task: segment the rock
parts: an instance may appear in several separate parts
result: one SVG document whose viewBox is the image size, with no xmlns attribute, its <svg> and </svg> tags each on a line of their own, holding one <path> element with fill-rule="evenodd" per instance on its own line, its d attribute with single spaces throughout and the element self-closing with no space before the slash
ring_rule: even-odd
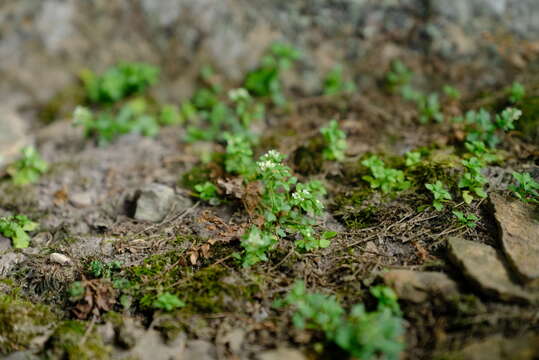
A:
<svg viewBox="0 0 539 360">
<path fill-rule="evenodd" d="M 29 139 L 26 135 L 26 128 L 23 119 L 19 117 L 17 113 L 9 107 L 0 104 L 0 167 L 14 160 L 19 154 L 23 147 L 29 144 Z"/>
<path fill-rule="evenodd" d="M 49 256 L 49 260 L 54 263 L 57 263 L 64 266 L 66 265 L 70 265 L 72 264 L 72 260 L 67 256 L 59 253 L 51 253 Z"/>
<path fill-rule="evenodd" d="M 450 354 L 450 358 L 466 360 L 535 360 L 539 355 L 539 336 L 536 334 L 529 333 L 521 336 L 510 339 L 504 337 L 500 335 L 494 335 L 487 338 L 480 342 L 465 346 L 462 350 Z"/>
<path fill-rule="evenodd" d="M 73 193 L 69 195 L 69 199 L 72 205 L 78 208 L 85 208 L 91 206 L 93 203 L 93 196 L 91 193 L 87 192 L 82 192 L 78 193 Z"/>
<path fill-rule="evenodd" d="M 245 340 L 246 335 L 246 331 L 240 328 L 236 328 L 227 333 L 223 338 L 222 341 L 225 345 L 226 343 L 233 354 L 239 354 L 242 346 Z"/>
<path fill-rule="evenodd" d="M 212 360 L 217 359 L 216 349 L 214 345 L 207 341 L 201 340 L 188 340 L 186 348 L 180 359 L 185 360 L 195 359 L 202 360 Z"/>
<path fill-rule="evenodd" d="M 402 270 L 390 270 L 382 275 L 386 284 L 394 289 L 400 299 L 418 303 L 426 301 L 429 297 L 438 296 L 442 296 L 446 301 L 458 295 L 458 291 L 457 284 L 445 274 L 437 272 L 427 272 L 407 270 Z"/>
<path fill-rule="evenodd" d="M 500 231 L 502 247 L 510 264 L 523 280 L 527 282 L 539 279 L 539 220 L 534 206 L 516 200 L 512 201 L 508 201 L 499 195 L 493 194 L 490 199 L 494 209 L 495 215 Z"/>
<path fill-rule="evenodd" d="M 26 257 L 22 254 L 18 253 L 7 253 L 0 257 L 0 276 L 4 276 L 8 275 L 15 266 L 20 263 L 24 261 Z"/>
<path fill-rule="evenodd" d="M 3 253 L 12 248 L 11 239 L 4 237 L 1 234 L 0 237 L 0 254 Z"/>
<path fill-rule="evenodd" d="M 167 186 L 155 183 L 147 185 L 140 190 L 140 194 L 136 203 L 136 209 L 134 217 L 136 220 L 158 222 L 163 220 L 171 208 L 175 195 L 174 190 Z"/>
<path fill-rule="evenodd" d="M 112 358 L 125 359 L 140 359 L 163 360 L 176 360 L 199 359 L 204 360 L 207 358 L 199 357 L 184 357 L 185 349 L 185 336 L 179 336 L 173 341 L 169 343 L 164 342 L 160 333 L 154 329 L 150 329 L 146 331 L 141 327 L 137 327 L 133 332 L 130 332 L 130 339 L 133 343 L 132 349 L 121 351 L 123 350 L 115 349 L 116 354 Z"/>
<path fill-rule="evenodd" d="M 261 353 L 257 356 L 257 360 L 285 360 L 283 359 L 290 360 L 306 360 L 306 357 L 299 351 L 294 349 L 284 348 L 279 348 L 275 350 L 265 351 Z"/>
<path fill-rule="evenodd" d="M 458 238 L 450 238 L 448 242 L 449 248 L 449 256 L 453 263 L 462 270 L 463 274 L 473 283 L 478 286 L 479 291 L 488 296 L 493 296 L 505 301 L 511 301 L 530 302 L 533 298 L 522 287 L 516 284 L 511 280 L 510 275 L 497 253 L 495 249 L 487 245 Z"/>
</svg>

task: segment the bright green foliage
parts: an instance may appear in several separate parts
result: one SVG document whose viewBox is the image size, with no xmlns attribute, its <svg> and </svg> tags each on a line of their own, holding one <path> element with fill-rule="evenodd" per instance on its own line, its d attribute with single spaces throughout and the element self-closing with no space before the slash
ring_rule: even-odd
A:
<svg viewBox="0 0 539 360">
<path fill-rule="evenodd" d="M 157 297 L 153 304 L 153 308 L 164 310 L 168 312 L 173 310 L 179 308 L 186 306 L 186 304 L 175 295 L 167 292 L 157 295 Z"/>
<path fill-rule="evenodd" d="M 364 160 L 360 163 L 371 170 L 371 175 L 366 175 L 361 178 L 368 182 L 373 189 L 381 189 L 383 193 L 389 193 L 395 191 L 400 191 L 408 189 L 411 185 L 411 183 L 405 180 L 403 171 L 395 169 L 386 168 L 384 162 L 378 157 L 374 155 Z"/>
<path fill-rule="evenodd" d="M 345 81 L 343 77 L 343 69 L 341 65 L 337 65 L 327 74 L 324 80 L 323 87 L 323 91 L 324 95 L 334 95 L 342 93 L 350 93 L 356 91 L 356 87 L 354 83 L 349 81 Z"/>
<path fill-rule="evenodd" d="M 444 185 L 441 181 L 437 181 L 433 184 L 425 184 L 426 188 L 431 191 L 434 197 L 433 204 L 434 208 L 439 211 L 444 208 L 444 202 L 452 200 L 451 194 L 445 189 Z"/>
<path fill-rule="evenodd" d="M 235 106 L 235 113 L 244 127 L 247 129 L 251 124 L 255 120 L 259 120 L 264 118 L 265 111 L 265 107 L 262 103 L 258 103 L 254 100 L 246 89 L 241 88 L 231 90 L 228 94 L 230 99 Z"/>
<path fill-rule="evenodd" d="M 481 174 L 481 171 L 484 166 L 484 162 L 476 157 L 469 158 L 471 159 L 461 161 L 462 165 L 464 165 L 466 171 L 460 178 L 458 183 L 458 187 L 462 189 L 466 189 L 462 195 L 465 202 L 469 204 L 473 199 L 473 194 L 481 198 L 486 198 L 487 194 L 484 189 L 484 185 L 488 182 L 486 178 Z"/>
<path fill-rule="evenodd" d="M 493 150 L 487 147 L 484 142 L 480 141 L 473 141 L 467 142 L 465 144 L 466 149 L 474 156 L 476 157 L 482 162 L 486 164 L 496 162 L 500 160 L 499 156 L 495 154 Z"/>
<path fill-rule="evenodd" d="M 183 123 L 184 121 L 179 108 L 177 106 L 168 104 L 169 105 L 163 105 L 160 112 L 159 117 L 159 124 L 164 125 L 174 125 Z"/>
<path fill-rule="evenodd" d="M 499 144 L 500 140 L 497 134 L 500 131 L 506 131 L 514 129 L 514 122 L 518 120 L 522 114 L 520 110 L 513 108 L 507 108 L 500 114 L 496 115 L 494 121 L 490 115 L 484 108 L 477 111 L 472 110 L 467 112 L 464 117 L 458 117 L 453 120 L 456 122 L 463 122 L 466 126 L 467 136 L 466 140 L 469 142 L 480 141 L 484 142 L 488 147 L 493 148 Z"/>
<path fill-rule="evenodd" d="M 413 167 L 421 163 L 421 154 L 420 152 L 416 152 L 410 151 L 406 153 L 405 154 L 405 163 L 406 167 Z"/>
<path fill-rule="evenodd" d="M 513 172 L 512 175 L 518 183 L 515 185 L 510 185 L 509 188 L 514 194 L 517 198 L 521 200 L 526 202 L 535 203 L 539 204 L 539 183 L 532 178 L 529 173 L 523 173 Z"/>
<path fill-rule="evenodd" d="M 526 95 L 526 90 L 524 86 L 520 83 L 518 82 L 514 82 L 508 90 L 507 92 L 509 97 L 509 101 L 514 104 L 515 104 L 523 100 Z"/>
<path fill-rule="evenodd" d="M 30 220 L 29 218 L 24 215 L 16 215 L 12 216 L 4 217 L 0 218 L 0 233 L 4 236 L 12 239 L 14 249 L 15 248 L 26 248 L 29 246 L 30 238 L 27 232 L 38 230 L 39 224 Z"/>
<path fill-rule="evenodd" d="M 72 283 L 68 289 L 69 300 L 72 302 L 77 302 L 82 299 L 85 293 L 85 287 L 81 281 L 76 281 Z"/>
<path fill-rule="evenodd" d="M 348 315 L 335 297 L 316 293 L 308 293 L 303 282 L 297 282 L 284 300 L 284 304 L 294 306 L 296 310 L 292 319 L 295 326 L 301 329 L 305 328 L 323 331 L 327 339 L 333 342 L 356 358 L 365 360 L 382 358 L 390 360 L 399 358 L 404 346 L 402 341 L 403 329 L 400 309 L 396 301 L 396 297 L 391 289 L 383 287 L 376 287 L 370 291 L 379 300 L 378 307 L 375 311 L 367 312 L 363 304 L 355 304 Z"/>
<path fill-rule="evenodd" d="M 444 85 L 443 90 L 444 94 L 448 97 L 454 100 L 456 100 L 460 99 L 461 95 L 460 91 L 454 87 L 449 85 Z"/>
<path fill-rule="evenodd" d="M 290 68 L 294 61 L 298 60 L 300 56 L 300 52 L 296 49 L 286 44 L 280 43 L 276 43 L 272 45 L 268 54 L 262 58 L 260 66 L 256 69 L 247 74 L 244 85 L 247 90 L 256 96 L 269 96 L 276 105 L 282 105 L 286 102 L 282 88 L 281 79 L 282 72 Z"/>
<path fill-rule="evenodd" d="M 256 170 L 256 165 L 253 159 L 253 151 L 251 147 L 251 140 L 246 135 L 225 133 L 224 137 L 227 143 L 225 157 L 225 169 L 228 173 L 242 176 L 245 180 L 249 180 L 254 177 Z"/>
<path fill-rule="evenodd" d="M 320 131 L 324 139 L 325 147 L 323 151 L 323 155 L 324 159 L 329 160 L 333 160 L 342 161 L 345 156 L 345 151 L 347 147 L 346 139 L 346 135 L 343 131 L 339 129 L 339 126 L 336 120 L 331 120 L 328 125 L 320 129 Z"/>
<path fill-rule="evenodd" d="M 96 114 L 93 113 L 87 108 L 79 106 L 75 109 L 74 116 L 74 124 L 84 127 L 85 136 L 90 137 L 95 137 L 99 145 L 106 145 L 122 135 L 130 133 L 138 133 L 145 136 L 155 136 L 159 132 L 160 128 L 156 118 L 146 113 L 147 105 L 143 99 L 135 99 L 125 104 L 116 114 L 107 111 Z"/>
<path fill-rule="evenodd" d="M 17 161 L 9 166 L 8 165 L 7 171 L 16 185 L 26 185 L 38 181 L 40 176 L 48 170 L 49 166 L 41 157 L 35 148 L 30 146 L 22 149 L 22 157 Z"/>
<path fill-rule="evenodd" d="M 463 212 L 457 210 L 453 210 L 452 212 L 460 223 L 470 228 L 474 228 L 477 224 L 476 223 L 479 219 L 478 217 L 473 214 L 466 214 Z"/>
<path fill-rule="evenodd" d="M 399 60 L 394 60 L 391 64 L 390 71 L 386 75 L 386 82 L 388 87 L 390 91 L 395 92 L 399 91 L 402 94 L 410 89 L 409 84 L 413 76 L 413 72 L 403 63 Z"/>
<path fill-rule="evenodd" d="M 328 232 L 321 237 L 317 237 L 313 228 L 316 222 L 315 218 L 322 214 L 324 207 L 320 199 L 326 192 L 322 184 L 317 181 L 312 181 L 305 184 L 297 183 L 297 179 L 293 176 L 289 167 L 283 164 L 284 156 L 273 149 L 260 158 L 257 164 L 257 179 L 263 184 L 263 191 L 259 206 L 259 211 L 264 218 L 264 223 L 260 228 L 253 226 L 243 237 L 241 243 L 245 250 L 244 266 L 249 266 L 261 261 L 267 260 L 266 252 L 272 248 L 277 243 L 279 238 L 283 238 L 290 234 L 296 234 L 300 236 L 295 243 L 297 247 L 308 251 L 329 246 L 329 239 L 335 235 Z"/>
<path fill-rule="evenodd" d="M 194 187 L 195 189 L 198 193 L 198 195 L 202 200 L 206 201 L 212 205 L 217 205 L 221 202 L 218 195 L 218 190 L 216 186 L 212 183 L 208 181 L 204 183 L 195 185 Z"/>
<path fill-rule="evenodd" d="M 121 270 L 121 262 L 117 261 L 113 261 L 109 263 L 105 263 L 99 260 L 92 260 L 88 265 L 88 270 L 89 274 L 96 278 L 111 278 L 112 272 Z"/>
<path fill-rule="evenodd" d="M 157 81 L 159 73 L 159 69 L 150 65 L 139 63 L 122 63 L 118 65 L 110 68 L 103 74 L 99 76 L 88 70 L 82 72 L 81 76 L 87 92 L 88 99 L 94 103 L 112 103 L 123 99 L 131 95 L 141 93 Z"/>
<path fill-rule="evenodd" d="M 418 98 L 417 103 L 419 114 L 419 120 L 421 124 L 426 124 L 433 120 L 438 123 L 443 122 L 444 118 L 439 101 L 438 94 L 432 93 L 428 95 L 423 95 Z"/>
</svg>

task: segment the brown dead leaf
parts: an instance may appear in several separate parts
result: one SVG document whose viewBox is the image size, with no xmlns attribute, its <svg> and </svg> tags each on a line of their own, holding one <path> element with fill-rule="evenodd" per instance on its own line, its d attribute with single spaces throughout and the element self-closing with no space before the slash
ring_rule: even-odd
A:
<svg viewBox="0 0 539 360">
<path fill-rule="evenodd" d="M 65 187 L 63 187 L 63 188 L 55 192 L 53 196 L 53 202 L 56 206 L 60 206 L 64 204 L 68 201 L 69 197 L 67 191 Z"/>
<path fill-rule="evenodd" d="M 85 289 L 85 292 L 83 297 L 75 306 L 72 310 L 75 316 L 79 319 L 87 319 L 91 313 L 92 314 L 98 317 L 101 312 L 111 311 L 116 301 L 116 292 L 109 281 L 106 281 L 102 279 L 95 279 L 91 280 L 83 280 L 82 283 Z"/>
</svg>

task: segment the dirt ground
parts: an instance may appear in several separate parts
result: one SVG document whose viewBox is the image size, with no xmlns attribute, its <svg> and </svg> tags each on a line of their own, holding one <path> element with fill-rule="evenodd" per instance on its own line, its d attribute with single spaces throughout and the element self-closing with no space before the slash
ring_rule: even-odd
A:
<svg viewBox="0 0 539 360">
<path fill-rule="evenodd" d="M 420 301 L 400 300 L 405 326 L 405 349 L 402 359 L 479 359 L 470 355 L 490 341 L 505 349 L 516 346 L 529 352 L 531 359 L 539 357 L 535 342 L 539 335 L 538 304 L 515 301 L 481 290 L 449 256 L 448 238 L 457 237 L 500 249 L 500 231 L 489 199 L 475 201 L 467 210 L 480 217 L 475 229 L 458 224 L 449 206 L 439 212 L 428 206 L 433 200 L 423 184 L 437 178 L 452 179 L 457 175 L 450 165 L 462 146 L 461 128 L 449 123 L 419 125 L 415 107 L 384 88 L 382 81 L 387 67 L 374 68 L 378 54 L 373 54 L 372 61 L 358 65 L 375 80 L 361 82 L 357 94 L 309 97 L 291 91 L 289 110 L 271 109 L 259 129 L 262 139 L 257 156 L 274 147 L 288 156 L 288 162 L 300 179 L 321 179 L 329 191 L 324 201 L 328 209 L 317 229 L 331 229 L 338 233 L 328 248 L 304 253 L 298 251 L 291 241 L 281 241 L 267 261 L 245 269 L 233 254 L 241 251 L 238 229 L 249 219 L 241 203 L 233 200 L 214 207 L 196 198 L 189 184 L 201 169 L 200 154 L 206 150 L 223 151 L 222 144 L 184 142 L 184 126 L 165 127 L 155 138 L 129 134 L 104 147 L 98 147 L 67 119 L 36 125 L 36 146 L 52 168 L 35 184 L 21 188 L 13 185 L 7 175 L 0 182 L 0 216 L 21 213 L 40 223 L 40 231 L 34 234 L 29 248 L 20 250 L 2 246 L 0 266 L 0 290 L 10 297 L 0 302 L 0 337 L 10 334 L 0 355 L 13 353 L 34 358 L 104 359 L 111 358 L 248 359 L 344 359 L 348 356 L 326 341 L 320 331 L 295 329 L 291 321 L 293 309 L 275 309 L 272 302 L 285 296 L 298 278 L 304 280 L 310 290 L 335 295 L 347 308 L 361 301 L 371 308 L 374 304 L 368 288 L 384 282 L 384 272 L 391 270 L 429 271 L 445 274 L 457 284 L 458 294 L 450 298 L 426 290 L 426 297 Z M 537 86 L 527 70 L 508 66 L 493 75 L 488 68 L 476 64 L 454 67 L 438 61 L 411 56 L 404 60 L 418 75 L 417 84 L 428 92 L 450 83 L 463 93 L 460 101 L 443 104 L 445 115 L 452 116 L 480 106 L 496 112 L 506 103 L 504 88 L 519 79 L 528 89 L 527 99 L 535 99 Z M 433 161 L 410 174 L 414 181 L 410 189 L 386 196 L 370 188 L 362 178 L 366 170 L 360 164 L 367 154 L 378 154 L 389 163 L 402 167 L 403 153 L 418 148 L 428 149 Z M 539 175 L 539 146 L 536 138 L 518 129 L 504 135 L 500 150 L 505 160 L 488 168 L 489 192 L 511 198 L 506 189 L 512 169 Z M 176 202 L 163 220 L 155 223 L 134 220 L 133 211 L 140 189 L 153 182 L 174 188 Z M 347 135 L 348 149 L 343 163 L 323 161 L 312 143 L 319 129 L 331 119 L 337 119 Z M 144 298 L 164 289 L 174 289 L 188 305 L 171 313 L 150 308 Z M 68 290 L 73 281 L 84 281 L 87 288 L 84 301 L 70 302 Z M 97 259 L 105 264 L 121 263 L 106 276 L 97 276 L 88 271 L 89 264 Z M 52 252 L 66 255 L 70 263 L 62 264 L 50 260 Z M 126 289 L 117 286 L 117 282 L 127 280 L 134 286 Z M 526 122 L 535 115 L 524 109 Z M 500 350 L 499 358 L 515 358 Z"/>
</svg>

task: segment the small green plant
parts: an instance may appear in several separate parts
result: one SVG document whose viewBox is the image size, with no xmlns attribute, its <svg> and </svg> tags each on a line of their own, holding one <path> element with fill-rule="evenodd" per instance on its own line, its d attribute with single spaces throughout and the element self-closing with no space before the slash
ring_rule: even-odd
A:
<svg viewBox="0 0 539 360">
<path fill-rule="evenodd" d="M 480 141 L 471 141 L 464 144 L 469 153 L 478 158 L 482 163 L 487 164 L 493 163 L 499 161 L 500 157 L 496 154 L 494 150 L 487 147 L 484 142 Z"/>
<path fill-rule="evenodd" d="M 165 126 L 172 125 L 182 124 L 184 121 L 180 110 L 178 106 L 167 104 L 168 105 L 163 105 L 160 112 L 159 117 L 158 123 Z"/>
<path fill-rule="evenodd" d="M 475 228 L 479 219 L 476 215 L 472 214 L 465 214 L 464 212 L 456 210 L 451 211 L 453 214 L 461 224 L 470 228 Z"/>
<path fill-rule="evenodd" d="M 374 155 L 364 160 L 360 163 L 369 169 L 372 175 L 366 175 L 361 178 L 368 182 L 373 189 L 381 189 L 383 193 L 388 193 L 396 191 L 400 191 L 408 189 L 411 185 L 410 181 L 405 180 L 404 172 L 400 170 L 390 168 L 386 168 L 384 162 L 377 156 Z"/>
<path fill-rule="evenodd" d="M 420 152 L 416 152 L 410 151 L 405 153 L 405 166 L 408 167 L 413 167 L 421 163 L 421 156 L 422 156 Z"/>
<path fill-rule="evenodd" d="M 235 113 L 246 130 L 254 120 L 259 120 L 264 118 L 265 108 L 263 104 L 259 103 L 254 100 L 246 89 L 242 88 L 239 88 L 228 91 L 229 98 L 233 103 L 235 107 Z"/>
<path fill-rule="evenodd" d="M 413 76 L 413 72 L 401 61 L 397 59 L 391 62 L 390 69 L 386 76 L 386 83 L 388 87 L 391 92 L 399 92 L 401 95 L 409 90 L 409 84 Z"/>
<path fill-rule="evenodd" d="M 433 204 L 434 208 L 439 211 L 444 208 L 444 202 L 452 200 L 452 196 L 446 189 L 444 185 L 441 181 L 437 181 L 433 184 L 425 184 L 425 187 L 432 193 L 434 197 Z"/>
<path fill-rule="evenodd" d="M 194 188 L 198 193 L 198 196 L 203 200 L 207 202 L 212 205 L 220 205 L 221 201 L 218 195 L 218 187 L 209 181 L 203 182 L 205 183 L 195 185 Z"/>
<path fill-rule="evenodd" d="M 178 308 L 184 307 L 187 305 L 175 295 L 167 292 L 165 292 L 158 295 L 156 299 L 153 303 L 153 307 L 156 309 L 161 309 L 165 311 L 169 312 Z"/>
<path fill-rule="evenodd" d="M 272 45 L 268 54 L 262 58 L 260 66 L 256 69 L 247 74 L 244 85 L 246 89 L 254 95 L 264 97 L 269 96 L 275 105 L 282 106 L 286 101 L 282 90 L 281 77 L 283 72 L 292 66 L 294 61 L 298 60 L 300 56 L 300 52 L 291 46 L 281 43 L 276 43 Z"/>
<path fill-rule="evenodd" d="M 513 172 L 512 174 L 513 178 L 517 181 L 517 185 L 510 185 L 509 188 L 517 198 L 521 200 L 526 202 L 539 204 L 539 183 L 532 178 L 529 173 L 523 173 Z"/>
<path fill-rule="evenodd" d="M 420 96 L 417 100 L 416 103 L 418 107 L 419 115 L 419 120 L 421 124 L 427 124 L 433 120 L 438 123 L 443 122 L 444 118 L 439 101 L 438 94 L 434 93 L 429 94 Z"/>
<path fill-rule="evenodd" d="M 345 81 L 343 77 L 343 67 L 340 65 L 336 65 L 326 76 L 323 83 L 323 91 L 324 95 L 334 95 L 344 93 L 351 93 L 356 91 L 356 87 L 354 83 L 349 81 Z"/>
<path fill-rule="evenodd" d="M 390 360 L 396 360 L 400 358 L 400 354 L 404 347 L 402 340 L 403 329 L 400 309 L 396 300 L 396 296 L 391 289 L 384 287 L 371 288 L 371 294 L 378 299 L 378 308 L 374 311 L 368 312 L 362 303 L 354 305 L 348 315 L 335 297 L 317 293 L 308 293 L 303 282 L 298 281 L 283 301 L 276 305 L 284 305 L 293 306 L 296 310 L 292 319 L 294 326 L 300 329 L 310 329 L 323 331 L 328 340 L 333 342 L 356 358 L 365 360 L 382 358 Z"/>
<path fill-rule="evenodd" d="M 88 99 L 94 103 L 112 103 L 123 99 L 131 95 L 140 93 L 158 81 L 159 69 L 150 65 L 141 63 L 122 63 L 108 69 L 105 73 L 99 76 L 88 70 L 81 71 L 81 78 L 86 89 Z"/>
<path fill-rule="evenodd" d="M 518 103 L 522 101 L 526 95 L 526 90 L 524 86 L 520 83 L 515 81 L 508 89 L 507 92 L 509 101 L 514 104 Z"/>
<path fill-rule="evenodd" d="M 487 194 L 484 189 L 485 184 L 489 181 L 481 174 L 481 171 L 484 166 L 484 162 L 476 157 L 471 157 L 470 159 L 460 161 L 466 170 L 464 174 L 460 177 L 458 184 L 459 189 L 467 189 L 462 192 L 462 196 L 467 205 L 473 201 L 473 194 L 481 198 L 486 198 Z"/>
<path fill-rule="evenodd" d="M 454 87 L 449 85 L 444 85 L 443 90 L 444 94 L 449 98 L 456 101 L 460 99 L 461 95 L 460 91 Z"/>
<path fill-rule="evenodd" d="M 95 278 L 105 278 L 110 279 L 113 272 L 121 270 L 121 262 L 117 261 L 113 261 L 109 263 L 105 263 L 99 260 L 92 260 L 88 265 L 88 273 Z"/>
<path fill-rule="evenodd" d="M 39 181 L 40 176 L 47 172 L 49 167 L 47 163 L 41 157 L 35 148 L 30 146 L 22 149 L 22 157 L 7 168 L 7 172 L 11 177 L 14 184 L 19 185 L 25 185 Z"/>
<path fill-rule="evenodd" d="M 76 282 L 72 282 L 68 289 L 68 291 L 69 301 L 73 302 L 77 302 L 82 299 L 85 293 L 85 288 L 84 284 L 80 281 L 74 281 Z"/>
<path fill-rule="evenodd" d="M 323 157 L 327 160 L 331 160 L 342 161 L 345 156 L 345 151 L 347 147 L 346 138 L 345 132 L 339 129 L 339 126 L 336 120 L 331 120 L 328 125 L 320 129 L 320 131 L 324 139 L 325 145 L 323 152 Z"/>
<path fill-rule="evenodd" d="M 38 229 L 39 224 L 30 220 L 27 216 L 23 215 L 16 215 L 14 216 L 9 216 L 0 218 L 0 233 L 4 236 L 8 238 L 12 239 L 12 243 L 14 248 L 27 248 L 30 242 L 30 238 L 28 232 L 34 231 Z"/>
<path fill-rule="evenodd" d="M 254 176 L 256 172 L 256 165 L 253 159 L 253 152 L 250 138 L 242 134 L 235 134 L 225 133 L 224 137 L 227 143 L 225 157 L 225 169 L 228 173 L 242 176 L 244 180 L 251 180 Z"/>
</svg>

